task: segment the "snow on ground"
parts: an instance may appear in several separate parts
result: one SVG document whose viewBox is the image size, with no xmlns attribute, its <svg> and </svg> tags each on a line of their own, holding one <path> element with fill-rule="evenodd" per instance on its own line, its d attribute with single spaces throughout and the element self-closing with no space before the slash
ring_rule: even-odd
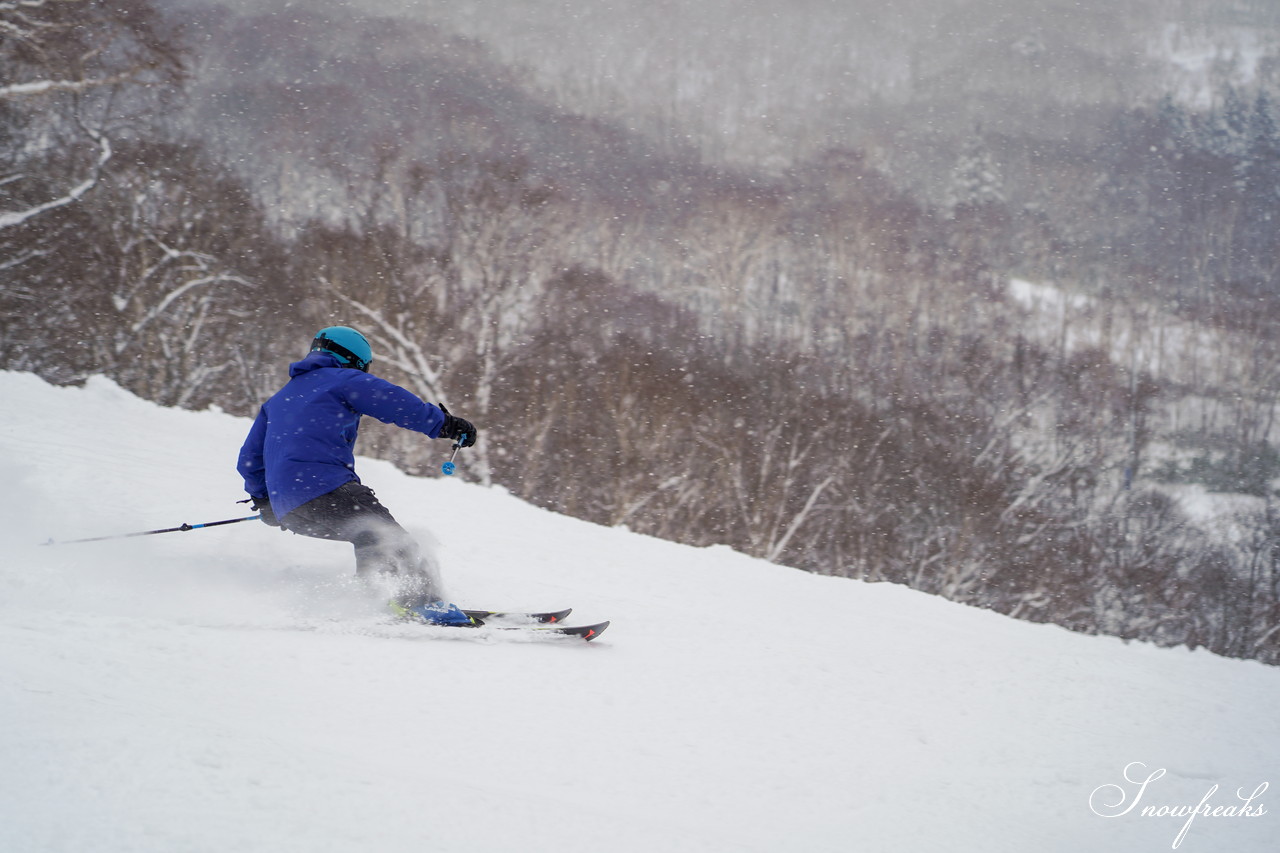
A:
<svg viewBox="0 0 1280 853">
<path fill-rule="evenodd" d="M 1147 373 L 1158 380 L 1200 389 L 1239 388 L 1256 374 L 1260 343 L 1256 336 L 1186 319 L 1145 301 L 1095 297 L 1052 284 L 1011 278 L 1005 290 L 1011 302 L 1022 309 L 1017 332 L 1063 356 L 1090 349 L 1103 350 L 1116 365 Z M 1194 394 L 1185 394 L 1168 405 L 1174 428 L 1219 422 L 1231 416 L 1231 410 L 1223 411 L 1222 403 Z"/>
<path fill-rule="evenodd" d="M 1170 392 L 1160 397 L 1161 432 L 1169 437 L 1203 430 L 1234 431 L 1243 410 L 1261 422 L 1266 414 L 1262 386 L 1251 388 L 1248 377 L 1256 373 L 1259 342 L 1247 335 L 1188 321 L 1148 305 L 1097 298 L 1049 284 L 1011 278 L 1006 291 L 1011 301 L 1022 309 L 1019 331 L 1041 345 L 1067 355 L 1086 349 L 1104 350 L 1116 365 L 1149 373 L 1156 379 L 1168 382 Z M 1231 539 L 1238 524 L 1236 516 L 1257 510 L 1261 502 L 1243 495 L 1212 493 L 1199 486 L 1163 487 L 1196 522 Z M 1205 450 L 1194 446 L 1180 447 L 1176 440 L 1155 441 L 1146 451 L 1148 469 L 1157 468 L 1167 460 L 1185 464 Z M 1214 390 L 1218 393 L 1176 391 L 1179 386 Z M 1260 398 L 1250 406 L 1239 405 L 1249 394 Z"/>
<path fill-rule="evenodd" d="M 590 645 L 397 624 L 349 583 L 349 546 L 292 537 L 254 522 L 158 536 L 43 548 L 39 542 L 227 518 L 244 513 L 233 458 L 249 422 L 225 415 L 160 409 L 97 379 L 83 388 L 53 388 L 28 374 L 0 373 L 0 470 L 7 485 L 0 509 L 0 850 L 153 853 L 399 851 L 1125 851 L 1271 851 L 1280 828 L 1270 789 L 1247 804 L 1253 816 L 1220 814 L 1280 776 L 1280 671 L 1250 662 L 1078 635 L 956 605 L 900 587 L 805 575 L 718 548 L 693 549 L 550 514 L 503 493 L 451 480 L 406 478 L 387 464 L 362 459 L 362 474 L 408 527 L 435 541 L 453 597 L 466 607 L 574 607 L 581 619 L 613 619 L 611 629 Z M 1203 802 L 1220 816 L 1179 817 Z"/>
<path fill-rule="evenodd" d="M 1166 64 L 1168 77 L 1166 84 L 1176 96 L 1197 108 L 1207 109 L 1213 106 L 1215 94 L 1219 94 L 1222 74 L 1229 72 L 1233 85 L 1246 85 L 1257 79 L 1261 64 L 1274 48 L 1274 37 L 1269 38 L 1260 28 L 1240 26 L 1216 26 L 1212 35 L 1196 32 L 1179 23 L 1168 23 L 1148 46 L 1148 57 Z"/>
<path fill-rule="evenodd" d="M 1188 321 L 1145 303 L 1101 299 L 1048 284 L 1012 278 L 1007 285 L 1008 296 L 1025 310 L 1019 331 L 1042 345 L 1070 354 L 1083 349 L 1103 349 L 1116 364 L 1146 371 L 1157 377 L 1176 381 L 1205 383 L 1215 380 L 1225 382 L 1240 375 L 1242 362 L 1252 351 L 1247 337 Z"/>
</svg>

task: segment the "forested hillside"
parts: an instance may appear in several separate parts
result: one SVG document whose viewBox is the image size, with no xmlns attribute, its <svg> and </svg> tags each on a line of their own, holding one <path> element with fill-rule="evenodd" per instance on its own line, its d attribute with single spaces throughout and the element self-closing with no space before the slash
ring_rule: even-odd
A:
<svg viewBox="0 0 1280 853">
<path fill-rule="evenodd" d="M 1197 19 L 1170 3 L 1147 30 L 1136 1 L 1081 19 L 1052 2 L 1037 16 L 995 3 L 910 3 L 909 14 L 870 20 L 837 99 L 832 80 L 774 68 L 811 34 L 849 29 L 836 4 L 746 4 L 712 65 L 690 4 L 650 4 L 652 53 L 623 39 L 583 78 L 575 38 L 600 46 L 601 19 L 568 4 L 508 3 L 496 19 L 480 1 L 407 19 L 324 5 L 39 1 L 0 8 L 0 365 L 70 383 L 99 372 L 162 404 L 250 413 L 321 324 L 348 322 L 374 338 L 377 372 L 478 422 L 485 438 L 467 458 L 466 474 L 562 512 L 695 544 L 723 543 L 804 570 L 899 582 L 1022 618 L 1280 661 L 1280 529 L 1270 507 L 1279 460 L 1271 432 L 1276 402 L 1280 172 L 1277 23 L 1265 4 L 1238 3 L 1224 20 Z M 537 67 L 479 22 L 543 20 L 565 49 Z M 369 425 L 363 445 L 420 474 L 439 463 L 420 439 Z M 1176 496 L 1195 486 L 1251 496 L 1227 525 L 1188 516 Z M 626 98 L 654 61 L 675 64 L 665 111 Z M 798 111 L 765 133 L 739 122 L 752 93 Z M 1218 56 L 1223 68 L 1196 75 L 1179 50 L 1188 48 Z M 699 125 L 686 109 L 717 92 L 724 111 Z M 768 86 L 716 89 L 736 78 L 797 86 L 780 99 Z M 876 32 L 912 35 L 871 61 Z M 1037 304 L 1009 286 L 1012 278 L 1041 288 Z M 580 30 L 559 28 L 567 8 L 586 16 Z"/>
</svg>

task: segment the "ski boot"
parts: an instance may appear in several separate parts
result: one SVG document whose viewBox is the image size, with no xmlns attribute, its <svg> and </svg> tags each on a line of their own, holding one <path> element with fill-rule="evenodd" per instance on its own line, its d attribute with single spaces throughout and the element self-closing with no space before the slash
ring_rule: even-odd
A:
<svg viewBox="0 0 1280 853">
<path fill-rule="evenodd" d="M 391 609 L 401 617 L 423 622 L 427 624 L 454 627 L 475 627 L 478 623 L 455 605 L 438 599 L 407 599 L 395 598 L 389 602 Z"/>
</svg>

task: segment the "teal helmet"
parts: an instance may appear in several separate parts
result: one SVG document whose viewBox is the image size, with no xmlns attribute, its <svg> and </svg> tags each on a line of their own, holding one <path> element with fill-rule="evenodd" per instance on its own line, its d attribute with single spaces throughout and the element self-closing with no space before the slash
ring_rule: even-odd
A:
<svg viewBox="0 0 1280 853">
<path fill-rule="evenodd" d="M 372 360 L 372 349 L 367 339 L 357 331 L 347 326 L 333 326 L 322 329 L 318 332 L 312 342 L 311 351 L 322 351 L 330 353 L 339 358 L 345 366 L 367 372 Z"/>
</svg>

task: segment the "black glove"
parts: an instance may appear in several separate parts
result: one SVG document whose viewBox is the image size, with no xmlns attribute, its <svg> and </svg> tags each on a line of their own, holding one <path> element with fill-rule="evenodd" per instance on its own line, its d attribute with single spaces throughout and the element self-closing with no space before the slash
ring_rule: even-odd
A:
<svg viewBox="0 0 1280 853">
<path fill-rule="evenodd" d="M 275 514 L 270 503 L 269 497 L 252 497 L 250 501 L 252 510 L 256 512 L 260 513 L 262 521 L 266 524 L 273 527 L 281 527 L 280 523 Z"/>
<path fill-rule="evenodd" d="M 438 405 L 446 417 L 438 437 L 453 440 L 461 447 L 471 447 L 476 443 L 477 435 L 475 427 L 467 420 L 452 416 L 444 405 Z"/>
</svg>

